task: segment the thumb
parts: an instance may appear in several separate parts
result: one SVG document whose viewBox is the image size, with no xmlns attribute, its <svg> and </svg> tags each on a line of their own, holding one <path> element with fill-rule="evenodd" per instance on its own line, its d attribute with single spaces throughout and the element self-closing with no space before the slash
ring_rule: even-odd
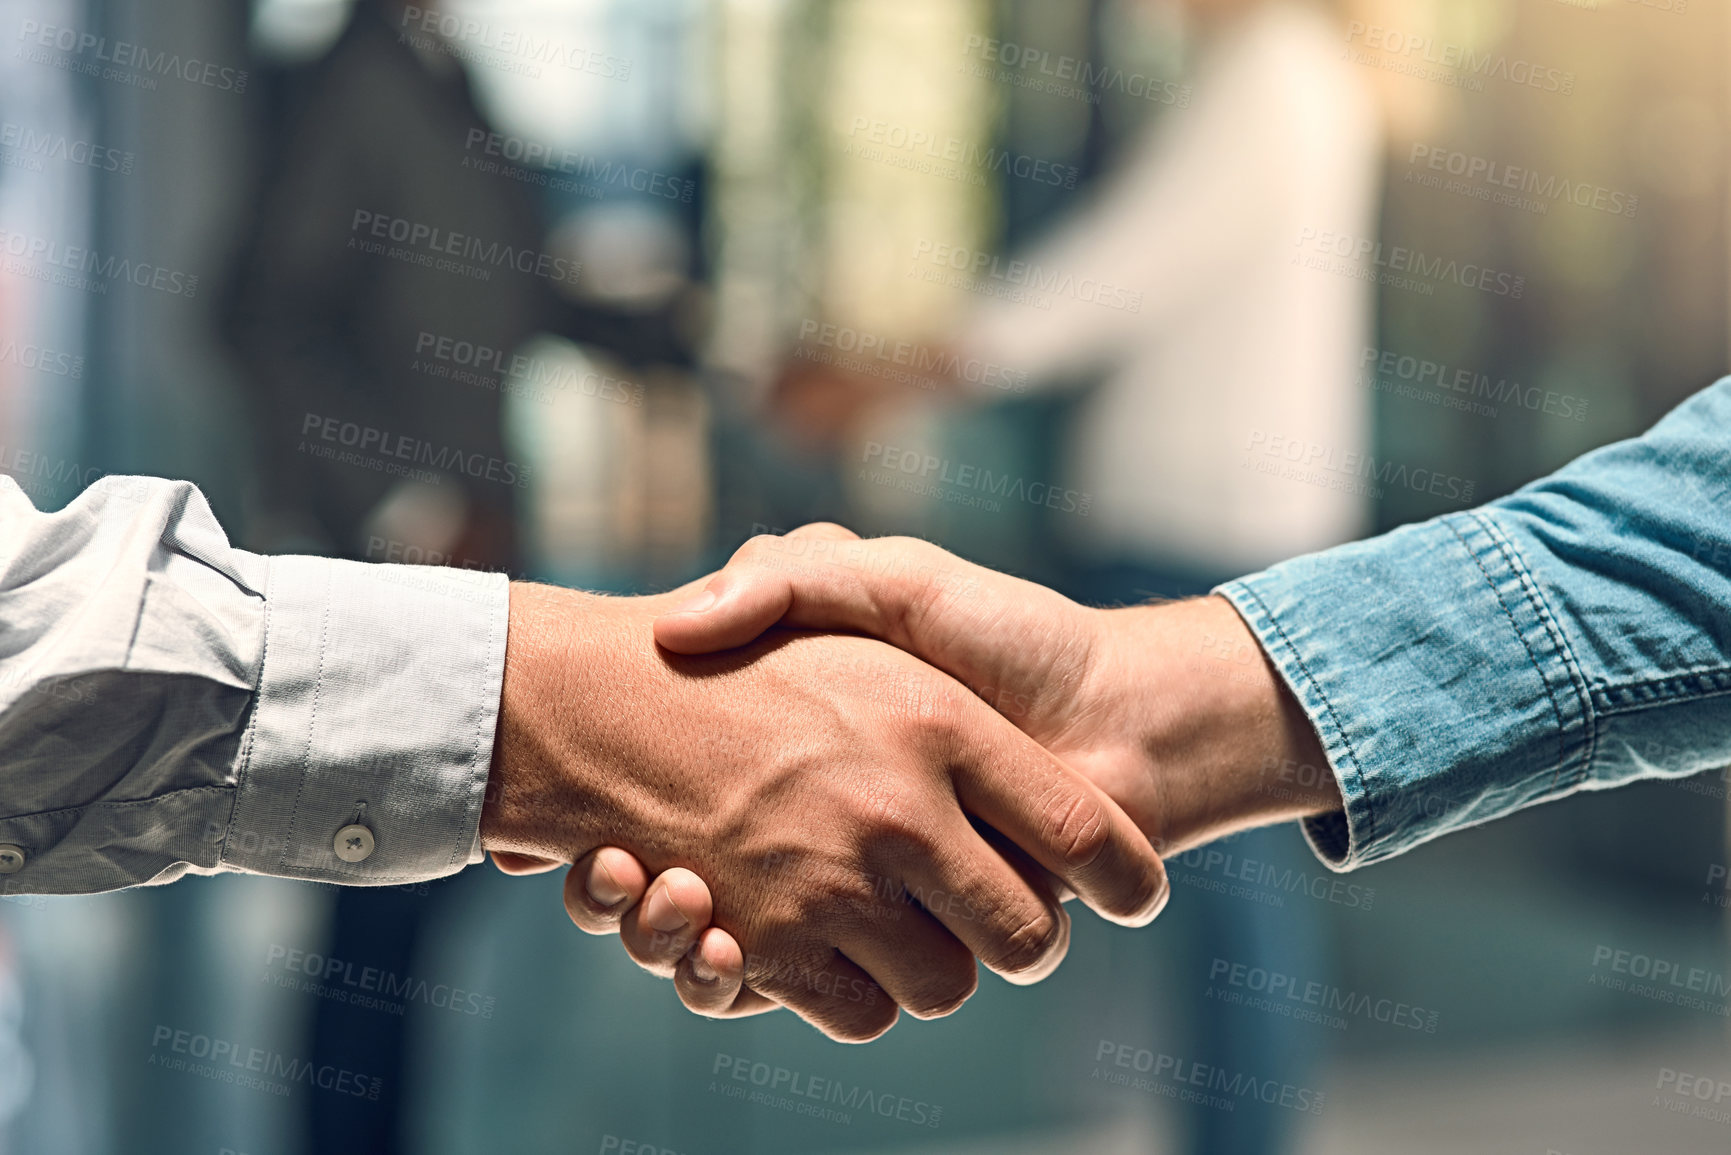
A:
<svg viewBox="0 0 1731 1155">
<path fill-rule="evenodd" d="M 703 589 L 655 621 L 653 629 L 656 642 L 673 653 L 692 655 L 711 653 L 747 644 L 781 620 L 794 605 L 796 594 L 793 578 L 784 570 L 752 562 L 770 545 L 825 540 L 858 540 L 855 534 L 839 525 L 819 522 L 800 527 L 780 539 L 764 535 L 747 542 L 734 555 L 727 566 L 711 578 Z"/>
<path fill-rule="evenodd" d="M 509 875 L 526 875 L 543 873 L 567 865 L 561 861 L 504 851 L 492 851 L 492 859 L 500 871 Z"/>
<path fill-rule="evenodd" d="M 694 597 L 653 621 L 655 642 L 673 653 L 688 655 L 707 654 L 747 644 L 779 621 L 793 604 L 793 589 L 788 577 L 760 570 L 734 572 L 731 567 L 714 576 Z"/>
</svg>

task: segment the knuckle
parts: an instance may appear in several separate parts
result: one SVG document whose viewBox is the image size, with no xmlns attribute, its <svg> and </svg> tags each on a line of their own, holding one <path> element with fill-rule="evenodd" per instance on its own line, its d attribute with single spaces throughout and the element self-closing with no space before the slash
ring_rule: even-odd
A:
<svg viewBox="0 0 1731 1155">
<path fill-rule="evenodd" d="M 1059 797 L 1047 808 L 1041 830 L 1043 843 L 1054 852 L 1060 865 L 1068 871 L 1082 871 L 1093 865 L 1105 850 L 1111 838 L 1110 824 L 1104 809 L 1097 800 L 1078 790 Z"/>
<path fill-rule="evenodd" d="M 918 692 L 916 721 L 930 740 L 940 748 L 948 750 L 965 749 L 979 721 L 972 711 L 979 701 L 965 699 L 960 686 L 925 677 L 933 671 L 918 670 L 919 681 L 915 683 Z"/>
<path fill-rule="evenodd" d="M 773 534 L 763 533 L 752 536 L 739 546 L 730 559 L 729 565 L 733 566 L 763 561 L 770 553 L 776 552 L 783 539 Z"/>
<path fill-rule="evenodd" d="M 1036 911 L 1022 918 L 1010 932 L 1002 937 L 999 951 L 997 968 L 1009 974 L 1021 974 L 1041 969 L 1062 942 L 1062 927 L 1057 915 L 1043 906 Z"/>
<path fill-rule="evenodd" d="M 862 861 L 876 861 L 887 855 L 889 861 L 900 861 L 912 856 L 930 855 L 936 849 L 936 837 L 931 816 L 941 808 L 925 790 L 908 784 L 893 786 L 883 783 L 875 783 L 861 789 L 854 800 L 856 826 L 864 843 Z"/>
<path fill-rule="evenodd" d="M 904 1005 L 910 1014 L 921 1019 L 936 1019 L 955 1013 L 976 991 L 978 986 L 978 974 L 971 961 L 965 971 L 958 967 L 953 972 L 927 982 L 922 989 Z"/>
<path fill-rule="evenodd" d="M 847 528 L 837 523 L 828 521 L 816 521 L 805 524 L 794 532 L 799 535 L 845 539 L 850 540 L 858 540 L 859 535 Z"/>
<path fill-rule="evenodd" d="M 883 1035 L 895 1024 L 898 1014 L 897 1005 L 887 1000 L 877 1000 L 881 1005 L 865 1008 L 859 1013 L 832 1023 L 825 1028 L 826 1032 L 839 1041 L 853 1043 L 864 1043 L 873 1041 Z"/>
</svg>

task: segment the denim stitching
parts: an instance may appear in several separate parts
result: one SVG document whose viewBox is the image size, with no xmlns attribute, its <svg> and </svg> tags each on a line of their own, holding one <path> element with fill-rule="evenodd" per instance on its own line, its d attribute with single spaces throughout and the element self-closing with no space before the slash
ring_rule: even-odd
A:
<svg viewBox="0 0 1731 1155">
<path fill-rule="evenodd" d="M 1586 740 L 1581 772 L 1577 783 L 1590 777 L 1591 766 L 1596 755 L 1597 730 L 1590 689 L 1567 640 L 1513 545 L 1496 523 L 1481 511 L 1474 511 L 1470 516 L 1484 526 L 1515 573 L 1534 608 L 1559 651 L 1581 704 Z M 1553 790 L 1557 787 L 1562 767 L 1560 763 L 1553 781 Z"/>
<path fill-rule="evenodd" d="M 1556 696 L 1535 655 L 1479 555 L 1466 541 L 1451 519 L 1444 519 L 1443 523 L 1456 538 L 1481 572 L 1516 636 L 1526 653 L 1545 690 L 1557 721 L 1559 750 L 1557 761 L 1552 772 L 1554 788 L 1564 760 L 1564 724 Z"/>
<path fill-rule="evenodd" d="M 1731 686 L 1706 689 L 1695 689 L 1674 693 L 1662 693 L 1652 701 L 1615 704 L 1610 701 L 1611 694 L 1626 694 L 1632 691 L 1655 690 L 1669 683 L 1707 678 L 1720 679 L 1731 673 L 1731 665 L 1680 671 L 1672 674 L 1630 682 L 1607 683 L 1596 693 L 1606 699 L 1601 711 L 1606 714 L 1632 712 L 1656 706 L 1676 704 L 1724 694 L 1731 691 Z"/>
<path fill-rule="evenodd" d="M 1332 725 L 1341 738 L 1351 761 L 1351 768 L 1366 815 L 1366 827 L 1364 843 L 1371 844 L 1375 841 L 1375 812 L 1370 793 L 1365 783 L 1360 762 L 1346 728 L 1342 726 L 1324 688 L 1308 667 L 1299 651 L 1259 593 L 1247 584 L 1240 587 L 1255 600 L 1264 617 L 1276 632 L 1310 685 L 1321 699 Z M 1355 857 L 1352 852 L 1349 821 L 1349 842 L 1346 862 L 1351 863 Z"/>
</svg>

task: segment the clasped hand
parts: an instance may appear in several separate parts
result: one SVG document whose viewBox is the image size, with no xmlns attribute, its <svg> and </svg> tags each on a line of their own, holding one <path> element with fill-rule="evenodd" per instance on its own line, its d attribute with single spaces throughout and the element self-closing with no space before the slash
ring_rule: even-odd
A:
<svg viewBox="0 0 1731 1155">
<path fill-rule="evenodd" d="M 953 1013 L 977 987 L 977 960 L 1014 982 L 1037 981 L 1062 961 L 1070 931 L 1061 899 L 1072 896 L 1124 926 L 1151 922 L 1168 897 L 1161 857 L 1245 824 L 1328 809 L 1327 797 L 1299 804 L 1194 787 L 1213 759 L 1242 759 L 1246 738 L 1303 750 L 1308 728 L 1282 704 L 1272 671 L 1257 701 L 1249 684 L 1226 690 L 1242 708 L 1186 713 L 1183 694 L 1164 694 L 1146 678 L 1152 649 L 1167 655 L 1249 634 L 1218 598 L 1145 610 L 1091 611 L 1046 588 L 984 569 L 910 538 L 862 541 L 837 526 L 814 525 L 783 537 L 755 537 L 709 580 L 657 598 L 607 598 L 530 585 L 513 585 L 505 683 L 482 839 L 503 870 L 520 874 L 570 863 L 564 904 L 582 929 L 620 933 L 628 953 L 648 970 L 672 978 L 688 1008 L 717 1017 L 788 1007 L 837 1040 L 866 1041 L 891 1027 L 901 1009 L 923 1019 Z"/>
</svg>

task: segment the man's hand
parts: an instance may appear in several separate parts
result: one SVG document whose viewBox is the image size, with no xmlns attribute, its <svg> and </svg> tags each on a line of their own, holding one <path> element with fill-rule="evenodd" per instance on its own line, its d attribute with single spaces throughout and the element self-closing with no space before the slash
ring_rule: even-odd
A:
<svg viewBox="0 0 1731 1155">
<path fill-rule="evenodd" d="M 972 565 L 926 542 L 896 538 L 862 541 L 839 527 L 815 524 L 782 538 L 755 537 L 691 599 L 655 622 L 655 638 L 670 651 L 692 654 L 743 644 L 771 625 L 856 631 L 879 637 L 945 670 L 1115 799 L 1166 856 L 1240 829 L 1339 809 L 1340 799 L 1311 726 L 1232 607 L 1219 597 L 1117 610 L 1088 609 L 1041 586 Z M 720 984 L 679 984 L 692 1009 L 716 1014 L 737 989 L 736 974 L 723 972 Z M 725 939 L 706 934 L 695 957 L 707 965 L 728 955 Z"/>
<path fill-rule="evenodd" d="M 1135 826 L 1103 793 L 1003 720 L 951 678 L 875 640 L 781 632 L 725 656 L 677 657 L 655 647 L 651 623 L 679 598 L 606 598 L 520 583 L 512 586 L 504 689 L 482 834 L 485 847 L 516 868 L 584 859 L 584 888 L 631 856 L 589 855 L 603 846 L 627 849 L 652 873 L 683 867 L 710 884 L 714 910 L 684 909 L 665 881 L 623 919 L 626 930 L 682 954 L 711 920 L 736 945 L 739 970 L 750 989 L 792 1007 L 835 1038 L 863 1041 L 888 1030 L 901 1006 L 924 1018 L 952 1012 L 975 989 L 975 956 L 1004 975 L 1031 981 L 1056 966 L 1068 941 L 1067 919 L 1044 880 L 1047 870 L 1107 916 L 1132 925 L 1152 920 L 1167 894 L 1159 857 Z M 613 877 L 614 889 L 628 898 L 637 880 Z"/>
</svg>

